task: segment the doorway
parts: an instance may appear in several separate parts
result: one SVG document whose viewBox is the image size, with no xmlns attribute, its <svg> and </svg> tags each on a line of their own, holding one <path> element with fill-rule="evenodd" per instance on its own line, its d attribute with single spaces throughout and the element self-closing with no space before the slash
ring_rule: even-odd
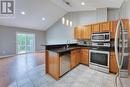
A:
<svg viewBox="0 0 130 87">
<path fill-rule="evenodd" d="M 36 51 L 35 50 L 35 34 L 21 33 L 16 33 L 16 48 L 17 54 L 27 53 L 32 52 Z"/>
</svg>

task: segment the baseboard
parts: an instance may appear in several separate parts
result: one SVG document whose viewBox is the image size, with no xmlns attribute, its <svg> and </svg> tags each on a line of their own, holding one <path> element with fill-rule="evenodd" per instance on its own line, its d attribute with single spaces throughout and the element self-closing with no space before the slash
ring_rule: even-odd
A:
<svg viewBox="0 0 130 87">
<path fill-rule="evenodd" d="M 30 52 L 26 53 L 16 54 L 10 55 L 0 56 L 0 59 L 5 58 L 11 57 L 19 55 L 27 54 L 32 53 L 44 53 L 44 51 L 38 51 L 34 52 Z"/>
<path fill-rule="evenodd" d="M 16 54 L 15 54 L 13 55 L 12 55 L 0 56 L 0 59 L 5 58 L 16 56 Z"/>
</svg>

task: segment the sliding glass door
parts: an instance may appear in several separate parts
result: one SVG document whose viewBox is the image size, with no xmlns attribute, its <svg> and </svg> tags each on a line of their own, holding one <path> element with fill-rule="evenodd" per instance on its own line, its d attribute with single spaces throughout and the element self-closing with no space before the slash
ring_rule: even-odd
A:
<svg viewBox="0 0 130 87">
<path fill-rule="evenodd" d="M 16 47 L 17 54 L 26 53 L 30 52 L 34 52 L 35 50 L 35 34 L 19 33 L 16 33 L 16 44 L 17 42 Z"/>
</svg>

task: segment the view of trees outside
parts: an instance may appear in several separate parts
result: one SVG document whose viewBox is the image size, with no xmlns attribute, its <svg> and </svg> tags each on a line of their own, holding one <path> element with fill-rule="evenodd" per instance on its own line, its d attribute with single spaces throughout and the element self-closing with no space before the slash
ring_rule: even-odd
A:
<svg viewBox="0 0 130 87">
<path fill-rule="evenodd" d="M 17 49 L 16 49 L 18 54 L 22 53 L 33 52 L 34 52 L 35 48 L 34 39 L 35 41 L 35 35 L 33 34 L 25 34 L 19 33 L 16 35 L 17 41 Z"/>
</svg>

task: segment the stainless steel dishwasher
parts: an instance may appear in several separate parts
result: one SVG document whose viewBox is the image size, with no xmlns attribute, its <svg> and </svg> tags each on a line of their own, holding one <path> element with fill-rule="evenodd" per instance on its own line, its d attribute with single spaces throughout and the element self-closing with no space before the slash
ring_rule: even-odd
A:
<svg viewBox="0 0 130 87">
<path fill-rule="evenodd" d="M 66 51 L 68 52 L 62 52 L 60 55 L 60 76 L 64 75 L 64 74 L 70 70 L 70 60 L 71 56 L 70 55 L 70 51 Z"/>
</svg>

